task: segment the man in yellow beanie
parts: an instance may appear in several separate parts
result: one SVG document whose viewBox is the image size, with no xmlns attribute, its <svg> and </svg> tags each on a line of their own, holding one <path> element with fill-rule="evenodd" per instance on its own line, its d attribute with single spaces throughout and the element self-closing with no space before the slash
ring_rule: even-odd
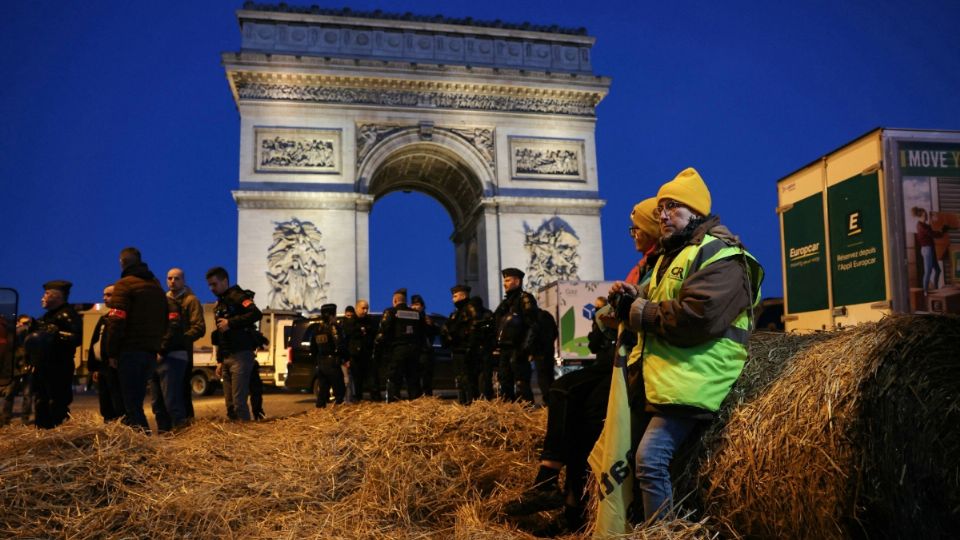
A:
<svg viewBox="0 0 960 540">
<path fill-rule="evenodd" d="M 652 265 L 652 256 L 658 247 L 660 238 L 659 221 L 653 217 L 653 211 L 657 204 L 657 197 L 651 197 L 635 205 L 630 215 L 632 225 L 629 229 L 630 236 L 634 241 L 636 250 L 643 255 L 641 259 L 624 280 L 634 285 L 638 284 L 646 272 Z"/>
<path fill-rule="evenodd" d="M 638 287 L 618 281 L 611 289 L 611 296 L 619 296 L 614 308 L 618 319 L 638 333 L 638 342 L 631 352 L 627 364 L 641 361 L 646 402 L 644 409 L 650 417 L 637 450 L 635 473 L 642 497 L 644 519 L 661 518 L 672 510 L 672 491 L 669 467 L 676 448 L 711 420 L 741 372 L 747 356 L 747 342 L 753 326 L 752 309 L 759 299 L 763 270 L 757 261 L 711 211 L 711 195 L 696 169 L 687 168 L 659 189 L 651 216 L 657 220 L 661 237 L 661 251 L 649 281 Z"/>
</svg>

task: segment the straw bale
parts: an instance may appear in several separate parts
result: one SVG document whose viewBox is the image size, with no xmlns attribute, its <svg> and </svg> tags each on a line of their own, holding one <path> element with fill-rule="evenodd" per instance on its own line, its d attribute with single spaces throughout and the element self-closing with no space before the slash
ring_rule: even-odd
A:
<svg viewBox="0 0 960 540">
<path fill-rule="evenodd" d="M 698 464 L 704 511 L 729 534 L 753 537 L 842 538 L 854 536 L 891 537 L 941 537 L 960 529 L 960 415 L 960 362 L 955 348 L 960 341 L 960 321 L 957 317 L 908 315 L 812 337 L 783 336 L 784 342 L 809 340 L 799 346 L 787 345 L 782 355 L 767 342 L 767 355 L 779 356 L 778 374 L 751 375 L 763 353 L 754 345 L 743 383 L 707 437 L 707 457 Z"/>
<path fill-rule="evenodd" d="M 0 537 L 62 536 L 74 538 L 185 536 L 256 538 L 530 538 L 510 525 L 494 522 L 499 505 L 517 495 L 534 474 L 545 422 L 545 412 L 503 402 L 481 402 L 465 407 L 430 398 L 408 402 L 337 407 L 264 423 L 241 424 L 200 421 L 173 436 L 150 437 L 115 423 L 104 425 L 94 416 L 81 414 L 54 430 L 40 431 L 15 425 L 0 431 Z"/>
</svg>

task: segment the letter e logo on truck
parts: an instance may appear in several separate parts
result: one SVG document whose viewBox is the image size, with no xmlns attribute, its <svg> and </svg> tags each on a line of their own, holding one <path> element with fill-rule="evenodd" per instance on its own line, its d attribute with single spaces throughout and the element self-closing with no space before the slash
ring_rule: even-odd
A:
<svg viewBox="0 0 960 540">
<path fill-rule="evenodd" d="M 858 210 L 848 214 L 848 236 L 853 236 L 859 234 L 863 232 L 860 223 L 860 211 Z"/>
</svg>

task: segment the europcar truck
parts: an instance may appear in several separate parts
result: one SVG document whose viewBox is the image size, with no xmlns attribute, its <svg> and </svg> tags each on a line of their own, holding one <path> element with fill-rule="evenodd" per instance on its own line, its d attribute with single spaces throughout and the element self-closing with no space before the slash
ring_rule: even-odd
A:
<svg viewBox="0 0 960 540">
<path fill-rule="evenodd" d="M 873 321 L 893 312 L 960 313 L 960 132 L 878 128 L 777 181 L 785 302 L 784 320 L 787 331 L 817 331 Z M 922 241 L 932 237 L 933 248 L 921 249 L 918 232 Z M 925 273 L 929 285 L 925 295 L 922 283 Z M 941 269 L 938 277 L 934 265 Z"/>
<path fill-rule="evenodd" d="M 539 307 L 551 313 L 557 323 L 559 334 L 556 350 L 556 370 L 559 375 L 578 368 L 595 359 L 595 355 L 590 352 L 587 345 L 587 336 L 591 329 L 594 311 L 594 302 L 597 297 L 606 297 L 613 281 L 555 281 L 541 288 L 536 295 Z"/>
</svg>

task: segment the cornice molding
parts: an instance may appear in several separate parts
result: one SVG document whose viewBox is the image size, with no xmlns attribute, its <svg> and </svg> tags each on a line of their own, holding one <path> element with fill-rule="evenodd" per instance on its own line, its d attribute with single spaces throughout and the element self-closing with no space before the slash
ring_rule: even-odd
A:
<svg viewBox="0 0 960 540">
<path fill-rule="evenodd" d="M 356 193 L 289 191 L 255 191 L 235 190 L 231 192 L 234 199 L 239 209 L 339 209 L 368 211 L 374 202 L 374 196 Z"/>
<path fill-rule="evenodd" d="M 606 205 L 606 201 L 602 199 L 596 199 L 545 197 L 521 197 L 495 196 L 481 199 L 479 204 L 487 214 L 497 212 L 510 214 L 517 213 L 535 213 L 539 214 L 556 213 L 579 215 L 599 215 L 600 209 Z"/>
</svg>

